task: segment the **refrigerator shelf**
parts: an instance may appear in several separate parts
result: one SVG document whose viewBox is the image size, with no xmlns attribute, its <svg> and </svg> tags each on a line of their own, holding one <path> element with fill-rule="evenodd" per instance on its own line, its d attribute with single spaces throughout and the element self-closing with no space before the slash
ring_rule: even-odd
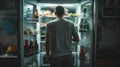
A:
<svg viewBox="0 0 120 67">
<path fill-rule="evenodd" d="M 40 52 L 40 54 L 46 54 L 45 50 L 44 52 Z M 72 54 L 77 54 L 77 52 L 72 52 Z"/>
<path fill-rule="evenodd" d="M 45 41 L 40 41 L 41 43 L 45 43 Z"/>
<path fill-rule="evenodd" d="M 56 16 L 39 16 L 42 18 L 56 18 Z M 76 18 L 80 16 L 78 16 L 64 16 L 64 18 Z"/>
<path fill-rule="evenodd" d="M 40 19 L 36 18 L 25 18 L 24 20 L 34 21 L 38 21 Z"/>
<path fill-rule="evenodd" d="M 33 51 L 31 52 L 25 53 L 24 56 L 27 57 L 34 55 L 39 53 L 39 51 Z"/>
<path fill-rule="evenodd" d="M 34 36 L 38 34 L 36 34 L 25 34 L 23 35 Z"/>
<path fill-rule="evenodd" d="M 89 32 L 89 30 L 85 29 L 81 29 L 78 31 L 83 32 Z"/>
<path fill-rule="evenodd" d="M 41 35 L 41 37 L 46 37 L 46 35 Z"/>
<path fill-rule="evenodd" d="M 32 23 L 40 23 L 37 21 L 25 21 L 23 22 Z"/>
</svg>

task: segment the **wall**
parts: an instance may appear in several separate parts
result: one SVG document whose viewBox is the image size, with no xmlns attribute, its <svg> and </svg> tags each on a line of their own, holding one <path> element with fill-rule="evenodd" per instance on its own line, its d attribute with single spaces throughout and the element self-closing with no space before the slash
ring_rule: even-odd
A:
<svg viewBox="0 0 120 67">
<path fill-rule="evenodd" d="M 119 35 L 120 37 L 119 33 L 120 35 L 120 29 L 119 31 L 120 24 L 118 19 L 118 21 L 114 19 L 106 19 L 108 20 L 103 20 L 101 28 L 101 41 L 99 43 L 99 49 L 103 49 L 114 48 L 119 47 L 120 40 Z"/>
<path fill-rule="evenodd" d="M 7 24 L 5 24 L 4 25 L 3 27 L 3 23 L 5 23 L 5 21 L 6 20 L 12 20 L 11 19 L 15 21 L 11 22 L 13 21 L 10 21 L 10 24 L 11 23 L 15 24 L 13 23 L 17 24 L 17 7 L 19 7 L 15 4 L 17 4 L 17 1 L 13 0 L 0 0 L 3 2 L 0 2 L 0 29 L 1 27 L 0 32 L 0 41 L 1 41 L 6 45 L 8 45 L 10 43 L 14 43 L 15 46 L 17 43 L 17 32 L 12 35 L 8 35 L 3 28 L 5 25 Z M 13 28 L 11 27 L 5 27 L 8 28 L 10 31 L 10 28 Z M 8 24 L 9 23 L 9 21 L 6 22 Z M 16 28 L 17 30 L 17 27 Z M 7 25 L 7 26 L 8 26 L 8 25 Z"/>
<path fill-rule="evenodd" d="M 120 40 L 119 36 L 120 37 L 119 33 L 120 34 L 119 26 L 120 28 L 120 18 L 119 20 L 120 17 L 116 18 L 117 17 L 103 17 L 102 15 L 102 11 L 103 5 L 100 4 L 104 4 L 102 2 L 102 0 L 97 0 L 98 2 L 98 24 L 97 22 L 98 28 L 98 33 L 97 31 L 98 35 L 98 44 L 97 48 L 98 50 L 107 49 L 119 47 Z"/>
</svg>

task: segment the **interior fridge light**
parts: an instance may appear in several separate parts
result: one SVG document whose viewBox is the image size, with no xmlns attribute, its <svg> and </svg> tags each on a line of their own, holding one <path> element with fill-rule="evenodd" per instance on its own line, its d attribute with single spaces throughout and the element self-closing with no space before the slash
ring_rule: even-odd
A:
<svg viewBox="0 0 120 67">
<path fill-rule="evenodd" d="M 42 6 L 58 6 L 58 5 L 67 7 L 67 6 L 71 7 L 69 6 L 75 6 L 75 4 L 46 4 Z"/>
</svg>

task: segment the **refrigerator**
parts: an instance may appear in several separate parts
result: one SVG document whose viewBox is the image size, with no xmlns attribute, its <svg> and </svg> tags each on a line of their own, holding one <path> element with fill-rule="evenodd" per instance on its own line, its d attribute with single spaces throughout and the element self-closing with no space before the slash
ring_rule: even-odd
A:
<svg viewBox="0 0 120 67">
<path fill-rule="evenodd" d="M 60 1 L 56 0 L 21 0 L 20 9 L 20 32 L 20 36 L 21 45 L 20 50 L 21 56 L 20 54 L 21 60 L 21 67 L 32 67 L 30 66 L 39 67 L 49 67 L 50 65 L 46 60 L 45 44 L 46 36 L 46 26 L 48 22 L 56 18 L 54 12 L 55 7 L 59 5 L 63 6 L 65 9 L 65 14 L 64 18 L 68 19 L 74 22 L 75 28 L 79 36 L 80 40 L 79 42 L 72 42 L 72 52 L 74 60 L 74 67 L 94 67 L 95 59 L 96 35 L 96 23 L 95 23 L 97 20 L 95 16 L 96 16 L 96 0 L 58 0 Z"/>
</svg>

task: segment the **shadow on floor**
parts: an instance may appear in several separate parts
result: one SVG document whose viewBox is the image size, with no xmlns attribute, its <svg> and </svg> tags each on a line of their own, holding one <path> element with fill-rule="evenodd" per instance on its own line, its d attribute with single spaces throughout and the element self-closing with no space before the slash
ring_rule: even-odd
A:
<svg viewBox="0 0 120 67">
<path fill-rule="evenodd" d="M 119 48 L 109 49 L 99 50 L 95 53 L 97 53 L 96 56 L 96 67 L 120 67 L 120 48 L 118 47 Z"/>
</svg>

